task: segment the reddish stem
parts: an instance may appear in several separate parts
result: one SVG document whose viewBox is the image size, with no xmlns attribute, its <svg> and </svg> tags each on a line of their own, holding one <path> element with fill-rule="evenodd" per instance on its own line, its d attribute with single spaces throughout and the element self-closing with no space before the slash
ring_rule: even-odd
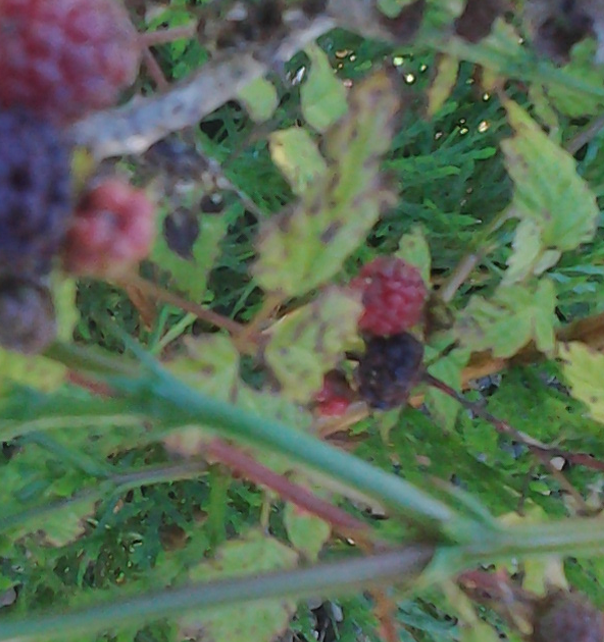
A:
<svg viewBox="0 0 604 642">
<path fill-rule="evenodd" d="M 324 520 L 340 533 L 350 535 L 368 534 L 369 530 L 366 524 L 350 515 L 345 511 L 318 497 L 307 489 L 292 482 L 285 477 L 272 471 L 256 461 L 250 456 L 220 439 L 214 439 L 208 446 L 206 451 L 210 458 L 216 459 L 255 484 L 264 486 L 274 491 L 283 499 L 291 502 L 300 508 Z M 74 371 L 69 371 L 67 375 L 68 381 L 85 389 L 98 396 L 114 396 L 111 388 L 105 384 L 93 380 Z"/>
<path fill-rule="evenodd" d="M 520 443 L 525 445 L 541 459 L 543 455 L 551 457 L 562 457 L 571 464 L 583 466 L 587 468 L 599 471 L 604 471 L 604 462 L 586 453 L 575 453 L 544 444 L 524 433 L 514 428 L 504 421 L 496 417 L 479 404 L 468 401 L 465 397 L 442 381 L 425 372 L 423 378 L 424 382 L 454 399 L 475 415 L 491 423 L 497 432 L 508 435 Z"/>
<path fill-rule="evenodd" d="M 197 24 L 192 24 L 181 27 L 176 27 L 150 32 L 145 32 L 138 34 L 143 45 L 147 47 L 170 43 L 180 39 L 191 39 L 196 36 L 197 28 Z"/>
<path fill-rule="evenodd" d="M 347 534 L 363 532 L 367 533 L 368 529 L 366 525 L 343 510 L 318 497 L 307 489 L 292 482 L 285 477 L 270 470 L 246 454 L 220 439 L 215 439 L 208 446 L 208 454 L 228 466 L 231 470 L 236 471 L 254 483 L 267 487 L 276 492 L 281 498 L 290 502 L 327 522 L 334 528 Z"/>
</svg>

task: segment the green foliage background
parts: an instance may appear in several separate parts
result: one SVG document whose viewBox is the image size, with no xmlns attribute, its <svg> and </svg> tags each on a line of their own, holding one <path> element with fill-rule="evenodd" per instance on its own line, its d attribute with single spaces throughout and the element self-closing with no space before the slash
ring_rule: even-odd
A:
<svg viewBox="0 0 604 642">
<path fill-rule="evenodd" d="M 477 379 L 466 396 L 536 440 L 603 459 L 604 388 L 600 382 L 603 356 L 571 343 L 556 354 L 555 333 L 562 325 L 603 312 L 602 160 L 604 136 L 597 132 L 573 157 L 564 150 L 598 113 L 603 99 L 602 70 L 593 64 L 594 42 L 580 43 L 563 71 L 540 61 L 498 22 L 490 39 L 474 46 L 455 41 L 435 46 L 428 28 L 451 23 L 454 3 L 428 13 L 427 36 L 409 45 L 391 45 L 335 29 L 286 64 L 285 79 L 272 76 L 177 138 L 199 164 L 214 158 L 228 187 L 215 190 L 194 169 L 188 178 L 148 156 L 118 159 L 116 167 L 160 196 L 160 233 L 164 218 L 179 207 L 200 219 L 188 260 L 176 254 L 162 234 L 142 274 L 234 321 L 247 325 L 274 296 L 282 317 L 265 332 L 262 359 L 176 306 L 160 304 L 149 326 L 124 291 L 109 283 L 77 283 L 77 321 L 73 313 L 74 283 L 62 283 L 63 331 L 81 348 L 104 348 L 117 398 L 100 399 L 64 381 L 64 359 L 54 353 L 31 362 L 3 353 L 1 435 L 5 445 L 0 464 L 3 509 L 0 515 L 0 595 L 18 595 L 0 614 L 9 616 L 30 619 L 49 609 L 56 612 L 199 581 L 343 558 L 358 546 L 330 532 L 325 524 L 203 455 L 216 426 L 166 409 L 163 386 L 139 375 L 150 354 L 162 359 L 167 371 L 200 393 L 307 433 L 315 429 L 311 403 L 325 373 L 358 345 L 359 301 L 342 287 L 374 256 L 398 253 L 419 266 L 436 291 L 447 286 L 454 269 L 473 251 L 481 257 L 446 305 L 445 324 L 426 339 L 430 372 L 458 389 L 471 352 L 490 351 L 494 357 L 513 357 L 531 341 L 542 354 L 535 362 L 511 361 L 499 373 Z M 349 429 L 346 447 L 373 466 L 396 475 L 474 520 L 483 507 L 493 516 L 545 523 L 601 509 L 602 473 L 573 465 L 562 470 L 583 506 L 562 479 L 523 446 L 437 392 L 426 390 L 425 406 L 368 415 Z M 224 606 L 203 617 L 194 612 L 157 622 L 80 635 L 79 640 L 158 642 L 186 639 L 311 640 L 317 632 L 329 640 L 379 639 L 374 595 L 361 592 L 337 602 L 270 600 L 254 606 Z M 471 622 L 451 594 L 433 587 L 389 591 L 401 640 L 519 639 L 496 614 L 482 608 Z M 417 538 L 413 522 L 395 517 L 383 520 L 382 507 L 304 470 L 288 456 L 244 439 L 245 449 L 261 463 L 344 507 L 394 545 Z M 604 566 L 597 555 L 558 558 L 570 583 L 604 608 Z M 156 48 L 157 59 L 170 81 L 184 78 L 206 62 L 209 51 L 197 42 L 180 41 Z M 525 586 L 543 592 L 547 568 L 539 556 L 494 562 L 525 579 Z M 174 0 L 139 27 L 180 26 L 200 7 Z M 217 191 L 224 206 L 219 213 L 201 213 L 200 201 Z M 571 81 L 578 77 L 594 90 L 582 102 Z M 379 71 L 387 64 L 399 83 L 394 91 Z M 203 429 L 172 433 L 174 426 L 192 423 Z M 142 74 L 138 91 L 152 93 L 152 83 Z M 325 245 L 322 236 L 331 224 L 338 230 Z M 500 44 L 509 45 L 504 56 L 492 57 Z M 41 634 L 23 639 L 59 639 Z"/>
</svg>

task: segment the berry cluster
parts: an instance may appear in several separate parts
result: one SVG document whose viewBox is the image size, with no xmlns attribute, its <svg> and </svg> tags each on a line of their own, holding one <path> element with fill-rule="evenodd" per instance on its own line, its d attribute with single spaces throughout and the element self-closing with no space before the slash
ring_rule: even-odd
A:
<svg viewBox="0 0 604 642">
<path fill-rule="evenodd" d="M 421 376 L 423 353 L 423 344 L 408 331 L 423 320 L 427 289 L 417 268 L 396 257 L 384 257 L 375 259 L 363 267 L 358 277 L 352 280 L 351 287 L 361 293 L 363 311 L 359 320 L 359 329 L 365 342 L 365 352 L 359 356 L 355 377 L 358 394 L 371 408 L 386 410 L 402 405 L 406 402 L 410 392 Z M 323 416 L 343 415 L 351 402 L 351 395 L 342 393 L 343 387 L 336 388 L 327 375 L 322 389 L 315 399 L 317 412 Z"/>
<path fill-rule="evenodd" d="M 396 407 L 405 403 L 412 388 L 417 382 L 420 375 L 423 356 L 423 344 L 407 332 L 422 320 L 427 293 L 426 287 L 418 269 L 399 258 L 382 256 L 375 259 L 363 267 L 358 277 L 352 281 L 351 286 L 362 291 L 363 312 L 359 321 L 359 328 L 365 340 L 365 351 L 359 360 L 356 376 L 360 396 L 370 407 L 383 410 Z"/>
<path fill-rule="evenodd" d="M 71 152 L 63 127 L 90 112 L 115 104 L 121 91 L 135 81 L 141 56 L 140 40 L 122 4 L 117 0 L 0 0 L 0 59 L 2 66 L 0 81 L 0 345 L 25 353 L 40 352 L 53 339 L 55 328 L 53 305 L 47 282 L 55 257 L 60 256 L 65 270 L 78 275 L 113 276 L 132 266 L 148 253 L 152 239 L 154 210 L 144 193 L 113 179 L 97 186 L 74 206 L 71 179 Z"/>
</svg>

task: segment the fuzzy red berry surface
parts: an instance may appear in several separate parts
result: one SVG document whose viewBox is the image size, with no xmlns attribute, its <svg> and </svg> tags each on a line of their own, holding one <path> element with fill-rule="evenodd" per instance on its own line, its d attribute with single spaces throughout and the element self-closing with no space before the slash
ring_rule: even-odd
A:
<svg viewBox="0 0 604 642">
<path fill-rule="evenodd" d="M 336 417 L 343 416 L 346 412 L 351 404 L 353 399 L 353 393 L 344 374 L 336 370 L 332 370 L 325 375 L 322 388 L 315 397 L 316 409 L 317 414 L 322 417 Z"/>
<path fill-rule="evenodd" d="M 71 121 L 91 111 L 108 107 L 115 104 L 121 90 L 133 83 L 137 75 L 141 52 L 138 36 L 125 9 L 118 0 L 0 0 L 0 107 L 23 107 L 60 122 Z"/>
<path fill-rule="evenodd" d="M 118 179 L 107 179 L 85 195 L 77 206 L 70 228 L 67 233 L 62 255 L 65 271 L 82 276 L 111 277 L 119 276 L 148 256 L 151 248 L 155 232 L 155 207 L 144 192 Z"/>
<path fill-rule="evenodd" d="M 359 330 L 377 336 L 387 336 L 397 334 L 410 329 L 422 319 L 427 292 L 421 275 L 417 268 L 396 257 L 387 257 L 383 256 L 375 259 L 363 267 L 359 275 L 351 283 L 352 288 L 361 290 L 364 309 L 359 321 Z"/>
</svg>

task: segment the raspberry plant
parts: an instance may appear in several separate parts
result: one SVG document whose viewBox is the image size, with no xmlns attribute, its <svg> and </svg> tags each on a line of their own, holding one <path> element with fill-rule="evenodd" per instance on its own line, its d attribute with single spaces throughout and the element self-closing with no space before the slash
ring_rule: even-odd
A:
<svg viewBox="0 0 604 642">
<path fill-rule="evenodd" d="M 602 638 L 602 425 L 604 421 L 602 273 L 602 9 L 599 4 L 500 0 L 337 2 L 119 3 L 115 0 L 8 0 L 0 5 L 0 139 L 0 345 L 0 480 L 4 490 L 0 529 L 0 640 L 230 641 L 313 640 L 542 640 L 554 635 L 593 640 Z"/>
</svg>

